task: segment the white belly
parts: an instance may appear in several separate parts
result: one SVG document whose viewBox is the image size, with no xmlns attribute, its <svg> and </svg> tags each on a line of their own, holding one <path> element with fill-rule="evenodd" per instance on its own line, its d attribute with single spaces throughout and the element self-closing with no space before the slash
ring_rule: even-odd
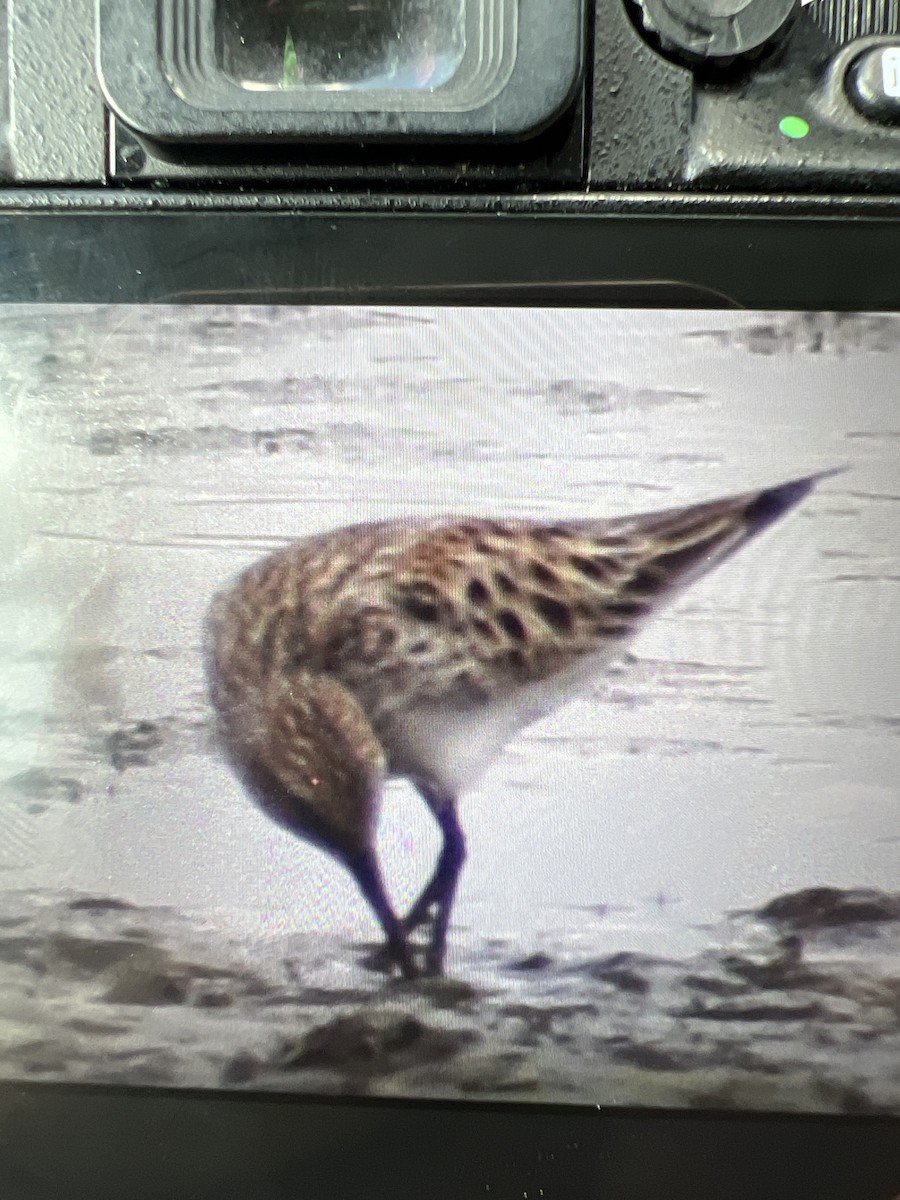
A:
<svg viewBox="0 0 900 1200">
<path fill-rule="evenodd" d="M 412 774 L 420 773 L 450 795 L 457 796 L 475 785 L 507 743 L 523 729 L 590 691 L 603 676 L 610 665 L 622 656 L 625 646 L 620 642 L 581 661 L 551 679 L 519 687 L 507 696 L 465 709 L 436 705 L 421 707 L 408 715 L 397 727 L 398 757 Z"/>
</svg>

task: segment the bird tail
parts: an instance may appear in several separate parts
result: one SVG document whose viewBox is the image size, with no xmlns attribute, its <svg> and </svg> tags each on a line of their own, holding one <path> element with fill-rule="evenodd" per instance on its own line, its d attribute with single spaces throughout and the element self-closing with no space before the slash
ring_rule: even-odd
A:
<svg viewBox="0 0 900 1200">
<path fill-rule="evenodd" d="M 721 563 L 799 504 L 821 480 L 839 472 L 831 470 L 810 475 L 769 488 L 743 493 L 696 505 L 610 522 L 606 527 L 607 536 L 620 536 L 630 552 L 632 574 L 625 587 L 638 601 L 651 602 L 683 588 Z"/>
</svg>

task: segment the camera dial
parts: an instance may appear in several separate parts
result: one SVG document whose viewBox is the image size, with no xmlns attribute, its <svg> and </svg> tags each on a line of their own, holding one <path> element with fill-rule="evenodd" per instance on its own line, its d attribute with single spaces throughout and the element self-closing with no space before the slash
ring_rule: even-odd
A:
<svg viewBox="0 0 900 1200">
<path fill-rule="evenodd" d="M 637 0 L 637 7 L 643 26 L 658 42 L 662 50 L 683 62 L 695 65 L 707 62 L 727 63 L 743 57 L 753 57 L 781 36 L 789 26 L 798 6 L 796 0 Z"/>
</svg>

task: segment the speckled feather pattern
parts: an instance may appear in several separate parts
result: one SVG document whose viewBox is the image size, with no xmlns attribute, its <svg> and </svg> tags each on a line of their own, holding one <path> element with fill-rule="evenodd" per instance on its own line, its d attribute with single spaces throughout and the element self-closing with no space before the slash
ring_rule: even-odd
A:
<svg viewBox="0 0 900 1200">
<path fill-rule="evenodd" d="M 583 685 L 622 649 L 644 620 L 686 584 L 718 563 L 749 536 L 745 514 L 761 493 L 754 492 L 688 508 L 611 520 L 540 521 L 462 518 L 375 523 L 346 528 L 297 542 L 253 565 L 214 600 L 208 623 L 208 672 L 223 741 L 234 764 L 259 763 L 334 830 L 336 841 L 370 845 L 380 786 L 388 774 L 409 775 L 448 790 L 471 782 L 517 730 L 568 697 L 566 680 Z M 481 742 L 467 770 L 455 775 L 450 757 L 455 746 L 466 748 L 476 730 Z"/>
</svg>

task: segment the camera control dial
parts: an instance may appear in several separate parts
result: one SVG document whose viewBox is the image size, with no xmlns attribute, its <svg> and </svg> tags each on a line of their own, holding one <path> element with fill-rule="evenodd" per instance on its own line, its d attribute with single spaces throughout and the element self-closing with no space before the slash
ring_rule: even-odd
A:
<svg viewBox="0 0 900 1200">
<path fill-rule="evenodd" d="M 798 6 L 798 0 L 635 0 L 643 26 L 658 42 L 663 51 L 691 65 L 712 62 L 726 63 L 742 57 L 751 57 L 779 38 L 788 27 Z"/>
</svg>

